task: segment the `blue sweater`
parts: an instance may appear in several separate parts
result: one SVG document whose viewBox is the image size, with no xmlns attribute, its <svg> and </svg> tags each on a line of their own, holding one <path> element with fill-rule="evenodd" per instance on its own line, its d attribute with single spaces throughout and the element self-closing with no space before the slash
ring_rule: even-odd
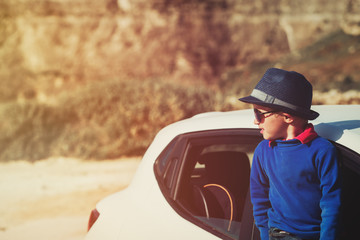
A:
<svg viewBox="0 0 360 240">
<path fill-rule="evenodd" d="M 301 238 L 326 240 L 335 239 L 338 231 L 340 206 L 340 193 L 341 195 L 339 172 L 336 150 L 334 146 L 328 141 L 320 137 L 317 137 L 311 141 L 304 144 L 296 139 L 284 141 L 278 140 L 271 143 L 267 140 L 262 141 L 255 150 L 252 166 L 250 184 L 251 196 L 256 224 L 260 231 L 262 240 L 268 239 L 268 231 L 270 227 L 275 227 L 294 234 Z"/>
</svg>

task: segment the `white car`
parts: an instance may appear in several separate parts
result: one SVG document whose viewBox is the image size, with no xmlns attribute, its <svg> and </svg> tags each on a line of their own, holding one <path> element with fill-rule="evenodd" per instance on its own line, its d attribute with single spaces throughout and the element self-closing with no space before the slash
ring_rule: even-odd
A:
<svg viewBox="0 0 360 240">
<path fill-rule="evenodd" d="M 160 131 L 146 152 L 130 185 L 124 190 L 109 196 L 98 203 L 89 220 L 89 229 L 86 239 L 108 239 L 112 240 L 145 239 L 232 239 L 251 240 L 260 239 L 252 214 L 252 207 L 249 197 L 249 175 L 252 157 L 255 148 L 262 138 L 257 126 L 253 124 L 254 120 L 253 110 L 241 110 L 239 111 L 206 113 L 169 125 Z M 340 105 L 336 106 L 316 106 L 312 108 L 321 114 L 313 123 L 318 134 L 332 141 L 339 151 L 344 179 L 344 217 L 343 239 L 354 239 L 352 234 L 357 234 L 360 224 L 360 105 Z"/>
</svg>

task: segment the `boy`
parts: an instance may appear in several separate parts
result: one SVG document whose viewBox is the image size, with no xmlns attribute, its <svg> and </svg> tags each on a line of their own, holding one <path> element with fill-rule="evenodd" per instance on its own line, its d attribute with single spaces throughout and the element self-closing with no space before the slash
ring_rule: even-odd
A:
<svg viewBox="0 0 360 240">
<path fill-rule="evenodd" d="M 313 127 L 308 121 L 317 118 L 319 114 L 311 109 L 312 93 L 312 86 L 303 75 L 296 72 L 291 72 L 280 69 L 270 68 L 266 72 L 253 91 L 250 96 L 238 100 L 253 104 L 255 116 L 255 124 L 259 126 L 264 139 L 257 147 L 255 151 L 251 170 L 250 187 L 255 222 L 260 231 L 261 239 L 318 239 L 325 240 L 336 239 L 338 232 L 340 205 L 340 196 L 341 192 L 337 156 L 335 147 L 327 140 L 318 136 Z"/>
</svg>

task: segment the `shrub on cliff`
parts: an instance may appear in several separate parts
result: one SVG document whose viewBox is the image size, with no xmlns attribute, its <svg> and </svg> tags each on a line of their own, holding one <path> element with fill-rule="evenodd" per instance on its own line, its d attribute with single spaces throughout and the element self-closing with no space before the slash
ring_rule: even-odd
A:
<svg viewBox="0 0 360 240">
<path fill-rule="evenodd" d="M 7 128 L 2 128 L 4 133 L 0 137 L 2 148 L 0 154 L 0 159 L 5 160 L 22 159 L 35 160 L 52 156 L 59 156 L 76 157 L 86 159 L 97 159 L 114 158 L 126 155 L 138 155 L 142 154 L 157 132 L 166 125 L 175 121 L 189 117 L 199 113 L 214 110 L 216 103 L 214 92 L 203 87 L 186 86 L 178 84 L 164 82 L 157 80 L 139 81 L 135 80 L 129 81 L 119 81 L 110 80 L 95 83 L 78 90 L 62 96 L 55 107 L 33 102 L 22 104 L 9 104 L 0 111 L 1 117 L 6 120 Z"/>
<path fill-rule="evenodd" d="M 5 161 L 18 159 L 35 160 L 49 157 L 53 150 L 56 141 L 66 128 L 77 120 L 76 116 L 71 112 L 61 107 L 55 107 L 37 103 L 33 101 L 22 103 L 13 102 L 0 105 L 1 130 L 0 139 L 0 160 Z"/>
<path fill-rule="evenodd" d="M 141 81 L 133 80 L 131 81 L 113 81 L 99 82 L 84 89 L 63 100 L 63 106 L 76 113 L 78 121 L 69 128 L 58 141 L 64 143 L 59 146 L 57 154 L 64 155 L 70 154 L 74 156 L 89 158 L 112 158 L 124 155 L 142 154 L 157 132 L 163 127 L 172 122 L 192 116 L 198 113 L 212 110 L 215 103 L 215 97 L 213 92 L 204 88 L 192 87 L 186 87 L 178 84 L 161 82 L 162 81 L 153 80 Z"/>
</svg>

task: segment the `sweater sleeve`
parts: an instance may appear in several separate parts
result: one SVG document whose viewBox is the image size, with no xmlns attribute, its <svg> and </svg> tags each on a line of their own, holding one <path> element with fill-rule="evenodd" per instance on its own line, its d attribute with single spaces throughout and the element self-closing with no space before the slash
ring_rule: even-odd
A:
<svg viewBox="0 0 360 240">
<path fill-rule="evenodd" d="M 250 180 L 250 188 L 251 198 L 253 206 L 253 212 L 256 225 L 259 229 L 262 240 L 267 240 L 269 237 L 268 233 L 269 229 L 268 224 L 268 217 L 267 213 L 271 206 L 269 198 L 269 185 L 268 178 L 261 166 L 260 161 L 259 151 L 255 151 L 252 166 Z"/>
<path fill-rule="evenodd" d="M 339 166 L 337 157 L 337 153 L 335 147 L 331 146 L 331 148 L 324 149 L 319 155 L 319 165 L 318 172 L 320 180 L 320 185 L 322 193 L 322 197 L 320 201 L 320 206 L 322 211 L 321 215 L 322 219 L 320 237 L 321 240 L 335 240 L 338 234 L 339 228 L 339 220 L 341 200 L 341 179 Z"/>
</svg>

